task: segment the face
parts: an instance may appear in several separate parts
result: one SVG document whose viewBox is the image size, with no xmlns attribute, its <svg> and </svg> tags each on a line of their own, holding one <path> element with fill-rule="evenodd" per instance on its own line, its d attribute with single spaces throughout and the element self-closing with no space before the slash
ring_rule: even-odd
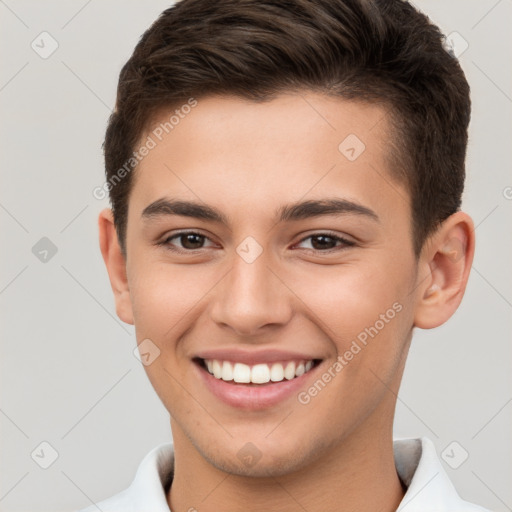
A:
<svg viewBox="0 0 512 512">
<path fill-rule="evenodd" d="M 196 452 L 215 467 L 242 475 L 282 474 L 303 468 L 358 435 L 374 439 L 391 426 L 395 397 L 389 389 L 397 390 L 410 338 L 414 313 L 413 294 L 417 268 L 413 251 L 409 196 L 405 188 L 391 177 L 387 116 L 381 107 L 310 94 L 283 94 L 265 104 L 229 97 L 201 98 L 166 135 L 158 126 L 169 119 L 169 113 L 157 120 L 148 135 L 157 143 L 138 166 L 129 202 L 126 267 L 130 305 L 124 319 L 135 324 L 138 344 L 145 340 L 153 361 L 144 367 L 152 384 L 171 416 L 174 438 L 186 439 Z"/>
</svg>

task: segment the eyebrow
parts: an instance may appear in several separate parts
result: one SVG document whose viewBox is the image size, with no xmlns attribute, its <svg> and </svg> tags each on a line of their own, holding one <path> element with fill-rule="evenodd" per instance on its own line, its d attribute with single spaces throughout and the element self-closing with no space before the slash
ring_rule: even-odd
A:
<svg viewBox="0 0 512 512">
<path fill-rule="evenodd" d="M 320 200 L 310 200 L 288 204 L 278 208 L 275 214 L 279 222 L 294 221 L 330 215 L 357 215 L 366 217 L 379 223 L 379 217 L 374 211 L 360 204 L 345 199 L 333 198 Z M 143 211 L 141 217 L 148 220 L 153 218 L 176 215 L 211 221 L 229 225 L 229 219 L 219 210 L 213 207 L 193 201 L 175 200 L 167 198 L 161 198 L 148 205 Z"/>
</svg>

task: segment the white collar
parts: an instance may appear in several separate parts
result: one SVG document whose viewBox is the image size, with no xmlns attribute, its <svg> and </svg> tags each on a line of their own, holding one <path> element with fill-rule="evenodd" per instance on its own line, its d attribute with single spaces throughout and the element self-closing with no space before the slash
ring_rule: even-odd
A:
<svg viewBox="0 0 512 512">
<path fill-rule="evenodd" d="M 395 439 L 393 444 L 396 469 L 407 490 L 396 512 L 490 512 L 485 509 L 462 500 L 455 490 L 438 458 L 434 444 L 426 437 L 415 439 Z M 99 509 L 110 512 L 170 512 L 166 499 L 166 492 L 173 470 L 173 443 L 163 443 L 152 449 L 143 459 L 130 486 L 122 492 L 93 505 L 77 512 L 95 512 Z"/>
</svg>

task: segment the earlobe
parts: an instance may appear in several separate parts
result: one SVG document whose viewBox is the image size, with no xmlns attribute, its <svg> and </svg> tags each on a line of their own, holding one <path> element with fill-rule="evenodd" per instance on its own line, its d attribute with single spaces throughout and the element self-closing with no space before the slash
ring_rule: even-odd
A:
<svg viewBox="0 0 512 512">
<path fill-rule="evenodd" d="M 114 223 L 112 211 L 109 207 L 100 212 L 98 220 L 100 249 L 106 266 L 116 305 L 116 310 L 117 314 L 121 320 L 129 324 L 133 324 L 133 314 L 126 268 L 126 260 L 122 253 Z"/>
<path fill-rule="evenodd" d="M 473 260 L 475 240 L 474 235 L 474 226 L 470 217 L 465 212 L 457 212 L 444 221 L 425 246 L 420 257 L 418 277 L 419 282 L 416 283 L 417 296 L 414 326 L 425 329 L 433 328 L 443 324 L 452 316 L 458 307 L 464 294 Z"/>
</svg>

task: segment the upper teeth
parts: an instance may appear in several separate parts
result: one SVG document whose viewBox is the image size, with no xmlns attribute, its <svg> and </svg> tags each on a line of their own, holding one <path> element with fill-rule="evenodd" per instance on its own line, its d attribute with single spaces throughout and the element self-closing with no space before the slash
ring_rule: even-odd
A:
<svg viewBox="0 0 512 512">
<path fill-rule="evenodd" d="M 279 382 L 285 379 L 289 380 L 302 375 L 313 367 L 313 360 L 299 362 L 291 361 L 284 363 L 277 362 L 268 364 L 258 364 L 251 366 L 241 363 L 235 363 L 213 359 L 214 360 L 205 360 L 208 371 L 216 378 L 226 381 L 233 381 L 237 383 L 245 383 L 264 384 L 270 381 L 275 382 Z"/>
</svg>

